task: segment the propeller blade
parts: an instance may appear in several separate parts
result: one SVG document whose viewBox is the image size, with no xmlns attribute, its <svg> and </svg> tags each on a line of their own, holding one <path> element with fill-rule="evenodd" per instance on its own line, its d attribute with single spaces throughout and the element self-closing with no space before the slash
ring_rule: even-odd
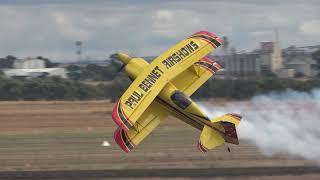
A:
<svg viewBox="0 0 320 180">
<path fill-rule="evenodd" d="M 119 68 L 118 73 L 121 72 L 126 65 L 124 64 Z"/>
</svg>

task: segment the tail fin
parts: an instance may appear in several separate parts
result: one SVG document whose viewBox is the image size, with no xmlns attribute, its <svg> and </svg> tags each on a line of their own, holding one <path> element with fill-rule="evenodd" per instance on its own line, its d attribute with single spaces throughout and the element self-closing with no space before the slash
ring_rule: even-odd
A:
<svg viewBox="0 0 320 180">
<path fill-rule="evenodd" d="M 223 134 L 222 134 L 224 138 L 227 143 L 230 143 L 238 145 L 239 143 L 239 142 L 236 129 L 235 126 L 236 125 L 229 122 L 220 122 L 220 125 L 222 125 L 225 131 Z"/>
<path fill-rule="evenodd" d="M 213 123 L 213 127 L 207 126 L 205 125 L 200 136 L 200 139 L 197 147 L 200 151 L 205 152 L 216 147 L 221 145 L 225 142 L 235 144 L 239 144 L 236 128 L 241 120 L 241 116 L 236 114 L 232 114 L 231 113 L 212 119 L 211 122 Z"/>
</svg>

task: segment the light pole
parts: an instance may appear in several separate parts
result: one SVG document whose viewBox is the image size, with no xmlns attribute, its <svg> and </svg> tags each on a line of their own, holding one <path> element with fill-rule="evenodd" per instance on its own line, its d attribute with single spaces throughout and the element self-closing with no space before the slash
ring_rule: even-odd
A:
<svg viewBox="0 0 320 180">
<path fill-rule="evenodd" d="M 76 53 L 78 57 L 78 61 L 81 61 L 82 59 L 82 46 L 83 42 L 81 41 L 77 41 L 75 42 L 76 48 Z"/>
</svg>

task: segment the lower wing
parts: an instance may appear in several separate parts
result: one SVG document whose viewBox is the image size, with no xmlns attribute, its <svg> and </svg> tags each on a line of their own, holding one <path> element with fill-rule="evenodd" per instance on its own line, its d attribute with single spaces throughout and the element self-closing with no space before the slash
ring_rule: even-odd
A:
<svg viewBox="0 0 320 180">
<path fill-rule="evenodd" d="M 160 123 L 162 121 L 168 116 L 169 112 L 161 105 L 157 102 L 155 101 L 151 103 L 151 104 L 139 118 L 136 122 L 127 132 L 123 129 L 120 127 L 115 131 L 114 136 L 115 140 L 120 147 L 126 152 L 128 153 L 129 152 L 135 147 L 153 131 Z"/>
</svg>

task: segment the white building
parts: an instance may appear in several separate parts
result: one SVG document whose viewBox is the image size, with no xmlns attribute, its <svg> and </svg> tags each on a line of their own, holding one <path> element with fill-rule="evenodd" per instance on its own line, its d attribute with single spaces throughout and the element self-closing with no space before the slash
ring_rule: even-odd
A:
<svg viewBox="0 0 320 180">
<path fill-rule="evenodd" d="M 4 74 L 8 77 L 10 78 L 15 77 L 29 78 L 40 77 L 48 77 L 57 76 L 63 78 L 67 78 L 66 72 L 64 68 L 43 68 L 41 69 L 8 69 L 4 70 Z"/>
<path fill-rule="evenodd" d="M 285 77 L 286 73 L 287 74 L 289 78 L 292 73 L 292 70 L 285 70 L 283 57 L 282 56 L 282 52 L 278 38 L 276 33 L 275 41 L 273 42 L 261 42 L 260 45 L 260 56 L 259 58 L 261 73 L 263 75 L 271 74 L 272 73 L 280 77 Z M 291 72 L 289 73 L 286 72 Z"/>
<path fill-rule="evenodd" d="M 291 58 L 286 61 L 285 64 L 287 68 L 289 68 L 294 69 L 296 73 L 300 73 L 305 76 L 311 77 L 316 75 L 316 71 L 312 68 L 316 63 L 311 57 L 301 56 L 297 56 L 292 58 Z"/>
<path fill-rule="evenodd" d="M 18 60 L 19 59 L 15 60 L 13 64 L 13 68 L 18 69 L 39 69 L 46 68 L 46 65 L 44 60 L 40 59 L 26 59 Z"/>
<path fill-rule="evenodd" d="M 22 60 L 15 60 L 14 64 L 13 65 L 14 69 L 4 69 L 3 71 L 6 77 L 11 78 L 16 77 L 25 78 L 44 77 L 57 76 L 63 78 L 67 78 L 67 73 L 65 69 L 63 68 L 46 68 L 46 64 L 44 60 L 40 59 L 26 59 Z"/>
<path fill-rule="evenodd" d="M 273 48 L 271 62 L 271 68 L 272 72 L 276 72 L 275 73 L 284 68 L 283 64 L 282 51 L 280 44 L 279 38 L 278 37 L 278 33 L 276 29 L 275 32 L 275 39 L 273 43 Z"/>
</svg>

